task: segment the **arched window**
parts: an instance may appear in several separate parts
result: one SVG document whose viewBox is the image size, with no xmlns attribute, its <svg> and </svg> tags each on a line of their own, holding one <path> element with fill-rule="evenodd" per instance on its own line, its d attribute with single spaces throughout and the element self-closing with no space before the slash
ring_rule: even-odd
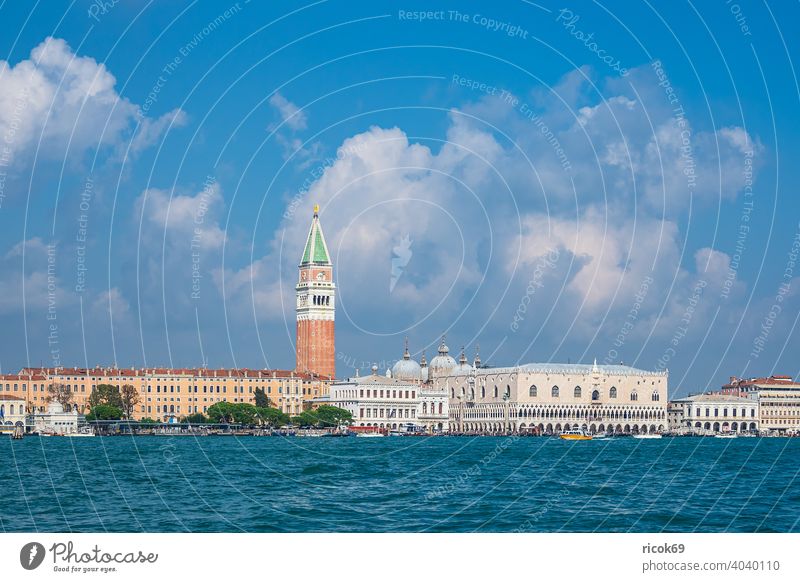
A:
<svg viewBox="0 0 800 582">
<path fill-rule="evenodd" d="M 494 398 L 497 398 L 498 396 L 498 388 L 495 384 L 494 389 Z"/>
<path fill-rule="evenodd" d="M 594 390 L 592 393 L 592 400 L 594 401 L 599 400 L 599 392 L 598 390 Z"/>
<path fill-rule="evenodd" d="M 638 401 L 638 395 L 636 391 L 635 390 L 631 392 L 630 399 L 632 401 Z"/>
<path fill-rule="evenodd" d="M 485 398 L 485 387 L 481 387 L 481 397 L 482 399 Z"/>
<path fill-rule="evenodd" d="M 652 401 L 659 401 L 660 399 L 659 393 L 657 391 L 653 391 L 651 398 Z"/>
<path fill-rule="evenodd" d="M 475 398 L 475 392 L 474 388 L 470 388 L 470 400 L 474 400 Z"/>
<path fill-rule="evenodd" d="M 535 385 L 531 385 L 529 389 L 529 396 L 532 397 L 537 397 L 537 388 Z"/>
<path fill-rule="evenodd" d="M 455 392 L 454 388 L 451 388 L 451 398 L 455 398 Z"/>
<path fill-rule="evenodd" d="M 553 386 L 551 389 L 551 396 L 555 398 L 558 398 L 559 396 L 559 387 L 557 386 Z"/>
<path fill-rule="evenodd" d="M 510 399 L 511 394 L 511 390 L 510 385 L 507 385 L 505 393 L 505 397 L 509 398 Z"/>
<path fill-rule="evenodd" d="M 614 399 L 617 398 L 617 388 L 613 386 L 612 386 L 609 391 L 609 397 Z"/>
<path fill-rule="evenodd" d="M 580 398 L 581 396 L 581 388 L 580 386 L 576 386 L 574 389 L 574 397 L 576 398 Z"/>
</svg>

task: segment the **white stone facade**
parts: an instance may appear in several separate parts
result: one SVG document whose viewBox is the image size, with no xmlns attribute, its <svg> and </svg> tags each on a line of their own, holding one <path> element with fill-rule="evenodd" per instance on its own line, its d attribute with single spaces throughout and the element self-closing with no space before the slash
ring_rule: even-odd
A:
<svg viewBox="0 0 800 582">
<path fill-rule="evenodd" d="M 528 364 L 503 368 L 474 368 L 468 371 L 447 372 L 433 377 L 432 384 L 447 391 L 450 402 L 450 432 L 493 434 L 515 433 L 556 434 L 571 428 L 582 427 L 592 433 L 617 433 L 621 434 L 658 433 L 667 430 L 668 376 L 667 372 L 652 372 L 620 365 L 541 364 Z"/>
<path fill-rule="evenodd" d="M 757 432 L 760 428 L 759 399 L 721 394 L 701 394 L 673 400 L 669 406 L 669 429 L 679 433 L 691 433 L 695 434 Z"/>
<path fill-rule="evenodd" d="M 36 412 L 33 416 L 33 429 L 35 432 L 61 435 L 76 433 L 78 430 L 78 414 L 76 410 L 65 412 L 63 406 L 55 401 L 48 403 L 47 412 Z"/>
<path fill-rule="evenodd" d="M 14 426 L 25 426 L 26 422 L 26 406 L 24 400 L 11 395 L 6 395 L 2 394 L 0 397 L 0 425 L 4 431 L 12 431 Z"/>
</svg>

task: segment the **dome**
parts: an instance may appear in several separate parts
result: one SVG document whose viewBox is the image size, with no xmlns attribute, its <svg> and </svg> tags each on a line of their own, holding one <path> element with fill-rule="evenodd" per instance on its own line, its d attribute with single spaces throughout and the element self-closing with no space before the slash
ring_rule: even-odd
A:
<svg viewBox="0 0 800 582">
<path fill-rule="evenodd" d="M 429 376 L 437 377 L 444 375 L 449 375 L 456 367 L 456 362 L 449 354 L 449 349 L 446 345 L 443 336 L 439 349 L 438 355 L 431 360 L 429 370 Z"/>
<path fill-rule="evenodd" d="M 460 356 L 458 364 L 453 370 L 453 374 L 469 374 L 474 368 L 469 364 L 465 354 L 464 347 L 462 347 Z"/>
<path fill-rule="evenodd" d="M 419 381 L 421 378 L 421 365 L 411 358 L 408 349 L 408 345 L 406 340 L 405 352 L 404 350 L 403 358 L 394 364 L 391 371 L 393 377 L 401 380 L 412 381 Z"/>
<path fill-rule="evenodd" d="M 64 408 L 62 404 L 56 400 L 52 400 L 48 405 L 47 410 L 49 414 L 64 414 Z"/>
</svg>

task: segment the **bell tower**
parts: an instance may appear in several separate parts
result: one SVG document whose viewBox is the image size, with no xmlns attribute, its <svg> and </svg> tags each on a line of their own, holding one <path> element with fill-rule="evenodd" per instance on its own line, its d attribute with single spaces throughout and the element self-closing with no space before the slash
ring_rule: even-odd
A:
<svg viewBox="0 0 800 582">
<path fill-rule="evenodd" d="M 296 311 L 297 317 L 296 340 L 296 371 L 301 372 L 309 372 L 325 377 L 335 378 L 335 339 L 334 324 L 335 302 L 335 286 L 332 276 L 332 265 L 319 220 L 319 206 L 315 205 L 310 229 L 299 268 L 299 279 L 296 288 Z"/>
</svg>

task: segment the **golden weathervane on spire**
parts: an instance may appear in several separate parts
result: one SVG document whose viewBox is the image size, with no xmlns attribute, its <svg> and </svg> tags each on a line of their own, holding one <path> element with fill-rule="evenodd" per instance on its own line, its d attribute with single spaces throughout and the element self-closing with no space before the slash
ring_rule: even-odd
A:
<svg viewBox="0 0 800 582">
<path fill-rule="evenodd" d="M 316 204 L 314 206 L 314 215 L 318 215 L 319 211 L 319 206 L 320 205 Z"/>
</svg>

